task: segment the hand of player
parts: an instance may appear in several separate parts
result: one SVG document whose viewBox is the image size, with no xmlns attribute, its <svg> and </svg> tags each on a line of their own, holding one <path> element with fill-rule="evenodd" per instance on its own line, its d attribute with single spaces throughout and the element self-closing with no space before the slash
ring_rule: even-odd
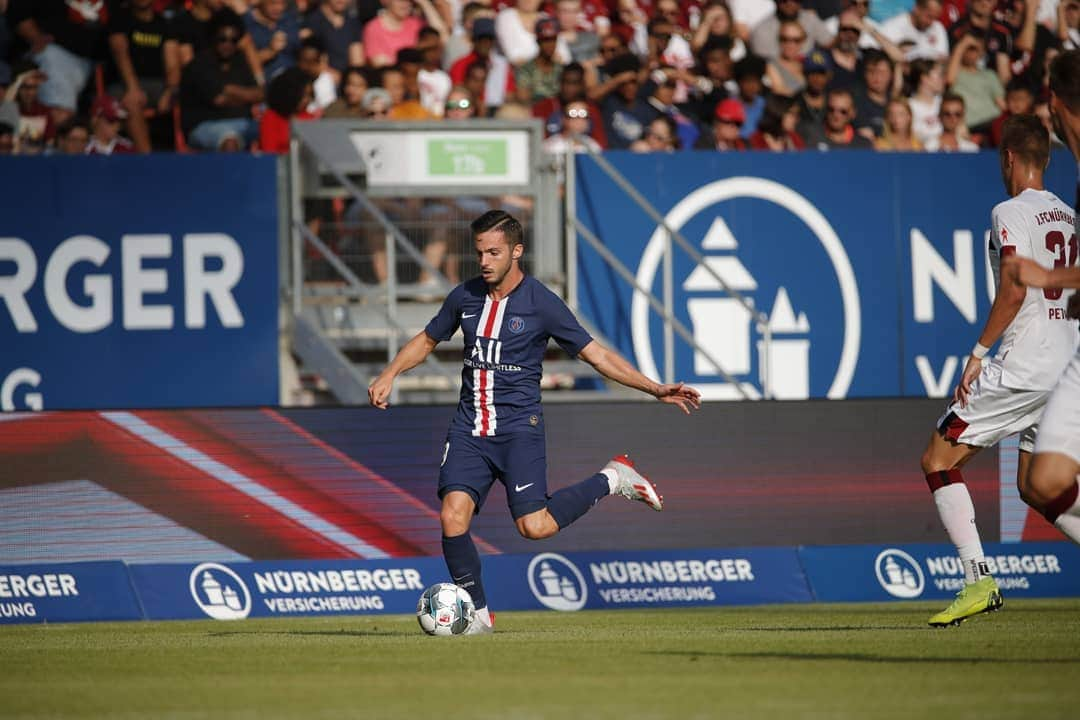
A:
<svg viewBox="0 0 1080 720">
<path fill-rule="evenodd" d="M 660 385 L 656 393 L 656 398 L 662 402 L 677 405 L 685 414 L 690 414 L 691 410 L 700 409 L 701 401 L 699 391 L 682 383 Z"/>
<path fill-rule="evenodd" d="M 393 386 L 393 378 L 382 373 L 370 384 L 368 392 L 370 404 L 376 408 L 384 410 L 389 407 L 389 399 Z"/>
<path fill-rule="evenodd" d="M 1028 287 L 1045 288 L 1049 282 L 1049 271 L 1031 259 L 1014 255 L 1009 255 L 1002 260 L 1002 271 L 1005 276 L 1017 283 Z"/>
<path fill-rule="evenodd" d="M 981 372 L 982 365 L 981 360 L 969 355 L 962 375 L 959 383 L 954 392 L 954 401 L 958 403 L 961 407 L 966 407 L 968 397 L 971 391 L 971 385 Z"/>
</svg>

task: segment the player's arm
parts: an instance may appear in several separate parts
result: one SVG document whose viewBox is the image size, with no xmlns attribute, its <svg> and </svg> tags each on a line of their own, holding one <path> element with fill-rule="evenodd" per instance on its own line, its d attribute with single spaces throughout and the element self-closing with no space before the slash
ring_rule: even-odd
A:
<svg viewBox="0 0 1080 720">
<path fill-rule="evenodd" d="M 1001 271 L 996 295 L 986 322 L 977 343 L 969 355 L 960 381 L 954 393 L 954 400 L 965 406 L 972 383 L 981 371 L 982 360 L 1015 318 L 1024 300 L 1027 290 L 1008 273 Z"/>
<path fill-rule="evenodd" d="M 639 390 L 655 397 L 660 401 L 676 405 L 688 414 L 694 409 L 700 408 L 700 393 L 695 389 L 681 383 L 671 384 L 658 384 L 641 373 L 616 352 L 593 340 L 582 349 L 578 356 L 605 377 L 628 387 Z"/>
<path fill-rule="evenodd" d="M 1039 288 L 1080 288 L 1080 266 L 1064 267 L 1048 269 L 1028 258 L 1011 256 L 1004 259 L 1002 266 L 1002 275 L 1008 275 L 1016 282 L 1024 286 Z"/>
<path fill-rule="evenodd" d="M 387 409 L 389 405 L 389 398 L 393 387 L 393 383 L 397 376 L 418 365 L 426 359 L 439 343 L 422 330 L 400 349 L 392 361 L 369 386 L 369 403 L 378 409 Z"/>
</svg>

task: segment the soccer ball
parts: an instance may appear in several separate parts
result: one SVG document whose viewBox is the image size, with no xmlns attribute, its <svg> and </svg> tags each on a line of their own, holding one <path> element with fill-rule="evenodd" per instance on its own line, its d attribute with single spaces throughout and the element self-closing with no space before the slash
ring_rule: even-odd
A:
<svg viewBox="0 0 1080 720">
<path fill-rule="evenodd" d="M 475 617 L 475 606 L 468 592 L 462 588 L 450 583 L 439 583 L 427 588 L 420 596 L 417 607 L 417 617 L 420 625 L 426 634 L 439 636 L 459 635 L 465 632 Z"/>
</svg>

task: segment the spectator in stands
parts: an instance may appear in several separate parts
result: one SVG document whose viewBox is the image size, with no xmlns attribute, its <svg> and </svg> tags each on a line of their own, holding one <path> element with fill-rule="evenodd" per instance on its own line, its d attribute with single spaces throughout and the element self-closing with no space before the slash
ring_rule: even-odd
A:
<svg viewBox="0 0 1080 720">
<path fill-rule="evenodd" d="M 744 109 L 744 116 L 741 133 L 744 139 L 749 137 L 756 129 L 758 121 L 764 109 L 765 101 L 763 94 L 763 78 L 765 71 L 765 62 L 760 58 L 754 55 L 750 55 L 735 64 L 734 71 L 735 78 L 738 88 L 738 100 Z"/>
<path fill-rule="evenodd" d="M 617 37 L 629 52 L 642 57 L 648 53 L 648 17 L 635 0 L 616 0 L 616 7 L 612 17 L 612 30 L 606 37 Z"/>
<path fill-rule="evenodd" d="M 252 107 L 263 100 L 263 93 L 246 61 L 237 53 L 237 44 L 243 33 L 243 28 L 231 14 L 223 14 L 214 18 L 214 47 L 197 56 L 183 71 L 180 94 L 183 126 L 191 147 L 204 150 L 238 151 L 244 149 L 255 139 L 258 129 L 252 117 Z"/>
<path fill-rule="evenodd" d="M 6 156 L 15 154 L 16 149 L 15 128 L 9 123 L 0 121 L 0 156 Z"/>
<path fill-rule="evenodd" d="M 95 59 L 99 57 L 105 45 L 105 30 L 109 9 L 105 0 L 86 0 L 76 3 L 70 3 L 63 0 L 11 0 L 6 17 L 12 29 L 29 46 L 31 57 L 46 76 L 39 89 L 40 101 L 49 108 L 57 125 L 75 114 L 80 95 L 92 77 Z"/>
<path fill-rule="evenodd" d="M 805 149 L 805 143 L 796 130 L 799 119 L 799 106 L 795 98 L 781 95 L 771 95 L 766 101 L 766 105 L 756 131 L 750 136 L 748 145 L 752 149 L 779 152 Z"/>
<path fill-rule="evenodd" d="M 310 106 L 306 109 L 313 115 L 318 116 L 337 99 L 337 83 L 328 63 L 328 56 L 320 39 L 312 35 L 302 40 L 297 57 L 297 66 L 312 80 L 313 94 Z"/>
<path fill-rule="evenodd" d="M 856 16 L 853 11 L 847 10 L 840 14 L 836 38 L 830 52 L 830 64 L 832 68 L 831 87 L 843 87 L 853 91 L 862 83 L 863 66 L 862 68 L 863 49 L 859 47 L 858 40 L 860 31 L 855 20 Z"/>
<path fill-rule="evenodd" d="M 444 118 L 448 120 L 463 120 L 473 118 L 477 116 L 477 109 L 475 99 L 473 95 L 468 89 L 463 86 L 454 86 L 448 94 L 444 109 Z"/>
<path fill-rule="evenodd" d="M 674 102 L 677 86 L 678 71 L 671 67 L 663 67 L 651 73 L 649 83 L 645 86 L 652 89 L 645 100 L 653 111 L 653 115 L 646 118 L 646 125 L 659 115 L 670 117 L 676 124 L 681 145 L 687 147 L 692 147 L 700 132 L 695 122 L 681 112 Z"/>
<path fill-rule="evenodd" d="M 377 67 L 392 65 L 396 62 L 397 52 L 402 48 L 415 46 L 423 20 L 414 14 L 414 6 L 412 0 L 385 0 L 384 7 L 375 19 L 371 20 L 363 29 L 363 50 L 368 64 Z"/>
<path fill-rule="evenodd" d="M 711 133 L 702 133 L 694 145 L 695 150 L 739 151 L 748 149 L 748 144 L 741 134 L 745 119 L 745 110 L 743 104 L 733 98 L 728 98 L 717 104 Z"/>
<path fill-rule="evenodd" d="M 267 153 L 282 154 L 288 152 L 290 144 L 290 121 L 294 118 L 298 120 L 310 119 L 314 117 L 307 109 L 312 100 L 314 92 L 312 78 L 299 67 L 294 67 L 281 72 L 270 81 L 266 93 L 266 109 L 262 115 L 259 125 L 259 140 L 260 150 Z"/>
<path fill-rule="evenodd" d="M 766 67 L 766 78 L 772 93 L 792 97 L 801 92 L 805 85 L 802 64 L 803 53 L 802 48 L 806 39 L 806 34 L 799 23 L 794 21 L 783 21 L 778 25 L 780 52 L 775 58 L 768 60 Z"/>
<path fill-rule="evenodd" d="M 564 160 L 563 156 L 570 151 L 577 153 L 586 152 L 597 152 L 601 150 L 598 144 L 589 136 L 589 124 L 597 120 L 590 117 L 590 113 L 587 103 L 583 100 L 571 102 L 563 108 L 564 117 L 561 132 L 546 139 L 543 144 L 543 149 L 547 152 L 558 156 L 557 163 L 561 171 Z"/>
<path fill-rule="evenodd" d="M 945 28 L 940 21 L 942 7 L 940 0 L 916 0 L 910 12 L 897 15 L 883 23 L 881 30 L 886 37 L 898 46 L 907 46 L 906 59 L 911 60 L 922 59 L 936 61 L 943 61 L 949 56 L 949 39 Z"/>
<path fill-rule="evenodd" d="M 539 11 L 541 0 L 516 0 L 513 7 L 507 7 L 498 12 L 495 19 L 495 32 L 500 50 L 515 68 L 523 65 L 537 56 L 539 52 L 539 47 L 535 33 L 535 26 L 541 15 Z"/>
<path fill-rule="evenodd" d="M 606 137 L 601 120 L 602 114 L 598 106 L 586 99 L 585 88 L 585 70 L 579 63 L 571 63 L 564 68 L 559 80 L 559 90 L 555 96 L 542 100 L 532 106 L 531 111 L 532 116 L 545 121 L 545 133 L 548 137 L 561 131 L 563 114 L 562 107 L 571 101 L 586 100 L 590 115 L 595 120 L 590 125 L 590 136 L 602 147 L 606 147 Z"/>
<path fill-rule="evenodd" d="M 1049 48 L 1058 46 L 1058 41 L 1054 32 L 1042 24 L 1037 22 L 1037 16 L 1040 4 L 1039 0 L 1002 0 L 999 8 L 1002 23 L 1009 29 L 1013 36 L 1012 51 L 1010 57 L 1010 68 L 1012 77 L 1021 79 L 1029 85 L 1035 85 L 1041 82 L 1045 64 L 1045 55 Z"/>
<path fill-rule="evenodd" d="M 108 95 L 101 95 L 93 103 L 91 109 L 91 135 L 86 150 L 86 154 L 97 155 L 129 154 L 136 152 L 133 143 L 120 135 L 120 126 L 126 115 L 126 111 L 116 99 Z"/>
<path fill-rule="evenodd" d="M 845 88 L 833 88 L 828 93 L 826 100 L 826 118 L 821 134 L 815 137 L 804 138 L 808 147 L 814 147 L 820 150 L 847 149 L 870 149 L 874 146 L 869 139 L 856 131 L 852 123 L 855 117 L 855 106 L 851 91 Z"/>
<path fill-rule="evenodd" d="M 173 32 L 177 39 L 180 65 L 184 67 L 199 53 L 214 46 L 211 28 L 211 21 L 217 13 L 228 14 L 240 18 L 232 9 L 223 6 L 223 0 L 193 0 L 190 9 L 178 14 L 172 21 L 174 28 Z M 246 59 L 259 85 L 264 85 L 265 77 L 257 51 L 251 37 L 244 28 L 244 34 L 238 43 L 239 51 Z M 239 27 L 244 27 L 242 20 Z"/>
<path fill-rule="evenodd" d="M 939 113 L 942 131 L 939 135 L 926 143 L 926 150 L 930 152 L 975 152 L 979 149 L 978 145 L 969 138 L 969 132 L 964 122 L 965 112 L 965 102 L 962 96 L 951 93 L 947 93 L 943 96 Z"/>
<path fill-rule="evenodd" d="M 690 87 L 690 96 L 684 107 L 698 124 L 710 124 L 714 110 L 717 103 L 733 94 L 737 91 L 733 73 L 733 65 L 730 54 L 730 40 L 719 36 L 706 43 L 699 53 L 699 64 L 697 70 L 697 76 Z"/>
<path fill-rule="evenodd" d="M 672 67 L 682 71 L 687 71 L 695 65 L 695 58 L 689 42 L 682 36 L 682 30 L 678 24 L 670 19 L 671 11 L 665 15 L 659 11 L 648 26 L 648 47 L 646 66 L 650 71 L 662 66 Z M 681 103 L 685 96 L 685 89 L 679 88 L 677 98 Z M 674 7 L 674 13 L 678 13 L 677 3 Z"/>
<path fill-rule="evenodd" d="M 635 152 L 671 152 L 682 148 L 676 123 L 672 118 L 665 114 L 653 120 L 646 128 L 643 138 L 633 143 L 630 149 Z"/>
<path fill-rule="evenodd" d="M 299 19 L 294 12 L 287 10 L 287 0 L 259 0 L 244 17 L 245 25 L 252 38 L 261 65 L 268 81 L 278 73 L 289 67 L 294 66 L 301 39 L 301 28 Z"/>
<path fill-rule="evenodd" d="M 931 140 L 940 135 L 942 129 L 939 115 L 942 95 L 944 91 L 944 71 L 941 64 L 936 61 L 927 59 L 920 59 L 912 62 L 910 68 L 910 84 L 914 91 L 909 99 L 909 106 L 913 115 L 913 132 L 923 146 L 928 146 Z"/>
<path fill-rule="evenodd" d="M 884 128 L 881 137 L 876 139 L 875 148 L 880 151 L 909 151 L 920 152 L 924 149 L 922 144 L 913 132 L 913 115 L 907 101 L 902 98 L 894 98 L 887 104 Z"/>
<path fill-rule="evenodd" d="M 1061 0 L 1057 7 L 1057 37 L 1063 48 L 1067 50 L 1080 48 L 1080 0 Z"/>
<path fill-rule="evenodd" d="M 335 83 L 339 83 L 347 67 L 363 65 L 364 51 L 361 39 L 362 26 L 357 15 L 349 10 L 349 0 L 321 0 L 317 8 L 305 18 L 304 25 L 310 32 L 312 37 L 317 39 L 327 51 L 327 62 Z"/>
<path fill-rule="evenodd" d="M 178 92 L 180 76 L 179 46 L 171 24 L 153 8 L 154 0 L 131 0 L 128 7 L 117 10 L 109 22 L 108 41 L 113 61 L 119 77 L 108 89 L 109 93 L 120 100 L 127 114 L 127 129 L 137 151 L 146 153 L 151 150 L 150 132 L 145 112 L 149 109 L 162 115 L 170 113 Z"/>
<path fill-rule="evenodd" d="M 869 50 L 864 54 L 863 69 L 863 83 L 852 93 L 855 101 L 856 115 L 854 123 L 857 130 L 872 141 L 883 133 L 885 110 L 891 95 L 894 68 L 891 60 L 881 51 Z"/>
<path fill-rule="evenodd" d="M 1034 94 L 1030 86 L 1021 78 L 1015 78 L 1006 89 L 1005 100 L 1005 110 L 992 122 L 987 140 L 990 147 L 998 147 L 1001 141 L 1004 122 L 1012 115 L 1019 115 L 1034 114 L 1036 105 Z"/>
<path fill-rule="evenodd" d="M 475 99 L 475 113 L 477 117 L 488 117 L 490 112 L 485 100 L 487 90 L 489 73 L 487 65 L 481 61 L 476 61 L 469 65 L 462 85 L 468 89 Z"/>
<path fill-rule="evenodd" d="M 417 74 L 420 102 L 427 111 L 435 117 L 441 117 L 444 113 L 446 101 L 453 84 L 449 74 L 441 68 L 443 46 L 441 38 L 433 28 L 427 27 L 420 31 L 417 48 L 421 58 L 421 63 Z"/>
<path fill-rule="evenodd" d="M 980 61 L 985 56 L 985 44 L 981 36 L 973 35 L 965 35 L 956 44 L 951 55 L 946 75 L 946 82 L 951 92 L 962 97 L 966 108 L 965 123 L 973 134 L 981 134 L 989 131 L 989 124 L 1004 108 L 1004 88 L 996 72 L 981 66 Z"/>
<path fill-rule="evenodd" d="M 401 72 L 403 87 L 403 93 L 400 98 L 394 90 L 390 91 L 395 97 L 395 102 L 390 114 L 391 119 L 404 120 L 424 120 L 438 118 L 426 109 L 420 101 L 420 94 L 418 77 L 422 56 L 416 48 L 403 48 L 398 53 L 398 62 L 394 69 Z"/>
<path fill-rule="evenodd" d="M 398 51 L 407 47 L 415 47 L 419 37 L 419 32 L 425 23 L 436 29 L 442 38 L 447 37 L 448 31 L 442 19 L 429 0 L 414 0 L 400 0 L 386 0 L 384 9 L 363 28 L 363 48 L 368 64 L 379 67 L 395 63 Z M 414 15 L 414 7 L 418 7 L 424 15 L 423 19 Z"/>
<path fill-rule="evenodd" d="M 387 119 L 393 106 L 393 100 L 389 91 L 382 87 L 371 87 L 364 94 L 362 102 L 362 106 L 366 117 L 373 119 Z"/>
<path fill-rule="evenodd" d="M 611 68 L 613 77 L 620 79 L 615 89 L 602 100 L 601 107 L 609 149 L 628 149 L 633 142 L 641 137 L 647 124 L 656 116 L 656 112 L 639 94 L 641 85 L 638 79 L 639 62 L 635 56 L 625 54 L 608 63 Z"/>
<path fill-rule="evenodd" d="M 556 0 L 554 8 L 555 16 L 559 26 L 559 43 L 564 49 L 566 61 L 583 63 L 592 62 L 599 58 L 600 36 L 595 30 L 596 22 L 590 22 L 583 11 L 581 0 Z M 605 20 L 607 16 L 599 16 Z"/>
<path fill-rule="evenodd" d="M 521 102 L 531 105 L 556 94 L 558 90 L 558 80 L 564 66 L 556 59 L 555 55 L 559 32 L 559 27 L 555 18 L 541 17 L 536 24 L 536 37 L 539 50 L 537 55 L 517 68 L 515 74 L 517 99 Z"/>
<path fill-rule="evenodd" d="M 803 59 L 803 71 L 806 82 L 805 89 L 798 95 L 799 119 L 797 131 L 801 137 L 816 136 L 823 130 L 826 111 L 826 93 L 831 77 L 831 65 L 828 52 L 816 48 Z"/>
<path fill-rule="evenodd" d="M 855 14 L 852 23 L 861 25 L 860 35 L 858 39 L 858 47 L 862 49 L 882 49 L 875 36 L 880 34 L 880 27 L 870 16 L 870 0 L 842 0 L 842 6 L 835 15 L 822 20 L 829 33 L 835 37 L 838 33 L 839 29 L 840 16 L 848 10 Z"/>
<path fill-rule="evenodd" d="M 494 13 L 482 2 L 470 1 L 465 4 L 461 11 L 461 31 L 453 34 L 446 40 L 443 61 L 443 68 L 449 71 L 458 60 L 472 52 L 474 35 L 473 24 L 476 18 L 483 17 L 494 20 Z"/>
<path fill-rule="evenodd" d="M 0 0 L 0 93 L 5 92 L 13 77 L 12 70 L 8 62 L 10 54 L 11 36 L 7 22 L 6 11 L 7 13 L 7 0 Z"/>
<path fill-rule="evenodd" d="M 996 4 L 995 0 L 969 0 L 968 12 L 949 28 L 948 32 L 952 49 L 951 55 L 955 53 L 955 49 L 966 36 L 974 36 L 982 40 L 983 55 L 980 65 L 996 72 L 1003 87 L 1011 78 L 1010 57 L 1012 53 L 1012 36 L 1009 28 L 993 19 L 993 11 Z"/>
<path fill-rule="evenodd" d="M 33 154 L 43 151 L 55 138 L 55 127 L 51 111 L 39 100 L 39 87 L 44 81 L 44 74 L 33 64 L 23 60 L 22 65 L 16 65 L 17 77 L 9 87 L 3 99 L 14 104 L 15 111 L 10 123 L 15 129 L 17 147 L 20 154 Z"/>
<path fill-rule="evenodd" d="M 776 6 L 775 14 L 763 20 L 753 28 L 750 37 L 750 49 L 754 54 L 767 60 L 775 58 L 779 55 L 779 26 L 782 21 L 794 21 L 799 23 L 808 36 L 800 50 L 805 54 L 815 46 L 828 47 L 832 45 L 833 38 L 815 12 L 801 7 L 800 0 L 775 0 Z"/>
<path fill-rule="evenodd" d="M 737 32 L 736 27 L 726 0 L 710 0 L 698 26 L 695 30 L 691 40 L 691 49 L 700 57 L 703 50 L 708 46 L 727 45 L 730 60 L 737 61 L 745 57 L 747 50 L 744 42 Z"/>
<path fill-rule="evenodd" d="M 323 115 L 324 118 L 360 118 L 368 116 L 362 105 L 365 94 L 369 88 L 369 82 L 362 67 L 348 67 L 344 72 L 337 99 L 326 109 Z"/>
<path fill-rule="evenodd" d="M 469 67 L 477 63 L 481 64 L 486 72 L 482 94 L 476 102 L 485 109 L 499 107 L 508 96 L 513 96 L 515 89 L 515 79 L 513 71 L 507 59 L 494 51 L 495 39 L 495 22 L 488 17 L 477 17 L 473 23 L 473 51 L 459 59 L 450 70 L 450 77 L 454 84 L 469 85 L 466 76 Z M 469 87 L 475 93 L 477 88 Z"/>
<path fill-rule="evenodd" d="M 77 117 L 72 117 L 57 128 L 56 143 L 56 153 L 66 155 L 81 155 L 86 154 L 90 136 L 89 126 L 84 119 Z"/>
</svg>

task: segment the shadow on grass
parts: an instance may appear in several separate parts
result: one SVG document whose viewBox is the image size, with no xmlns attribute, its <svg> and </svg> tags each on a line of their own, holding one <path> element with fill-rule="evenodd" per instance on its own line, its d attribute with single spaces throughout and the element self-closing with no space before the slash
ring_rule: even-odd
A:
<svg viewBox="0 0 1080 720">
<path fill-rule="evenodd" d="M 864 653 L 774 652 L 668 651 L 651 651 L 644 654 L 668 656 L 682 656 L 694 661 L 700 658 L 817 661 L 828 660 L 886 664 L 893 663 L 932 664 L 936 663 L 953 664 L 981 664 L 1002 665 L 1017 664 L 1032 665 L 1080 665 L 1080 659 L 1016 658 L 1011 659 L 987 657 L 957 657 L 937 658 L 925 656 L 892 656 Z"/>
<path fill-rule="evenodd" d="M 369 630 L 308 631 L 300 630 L 263 630 L 207 632 L 208 637 L 251 636 L 266 635 L 285 636 L 358 637 L 384 637 L 388 638 L 403 637 L 413 637 L 419 634 L 415 632 L 397 631 L 379 631 L 376 627 Z"/>
</svg>

